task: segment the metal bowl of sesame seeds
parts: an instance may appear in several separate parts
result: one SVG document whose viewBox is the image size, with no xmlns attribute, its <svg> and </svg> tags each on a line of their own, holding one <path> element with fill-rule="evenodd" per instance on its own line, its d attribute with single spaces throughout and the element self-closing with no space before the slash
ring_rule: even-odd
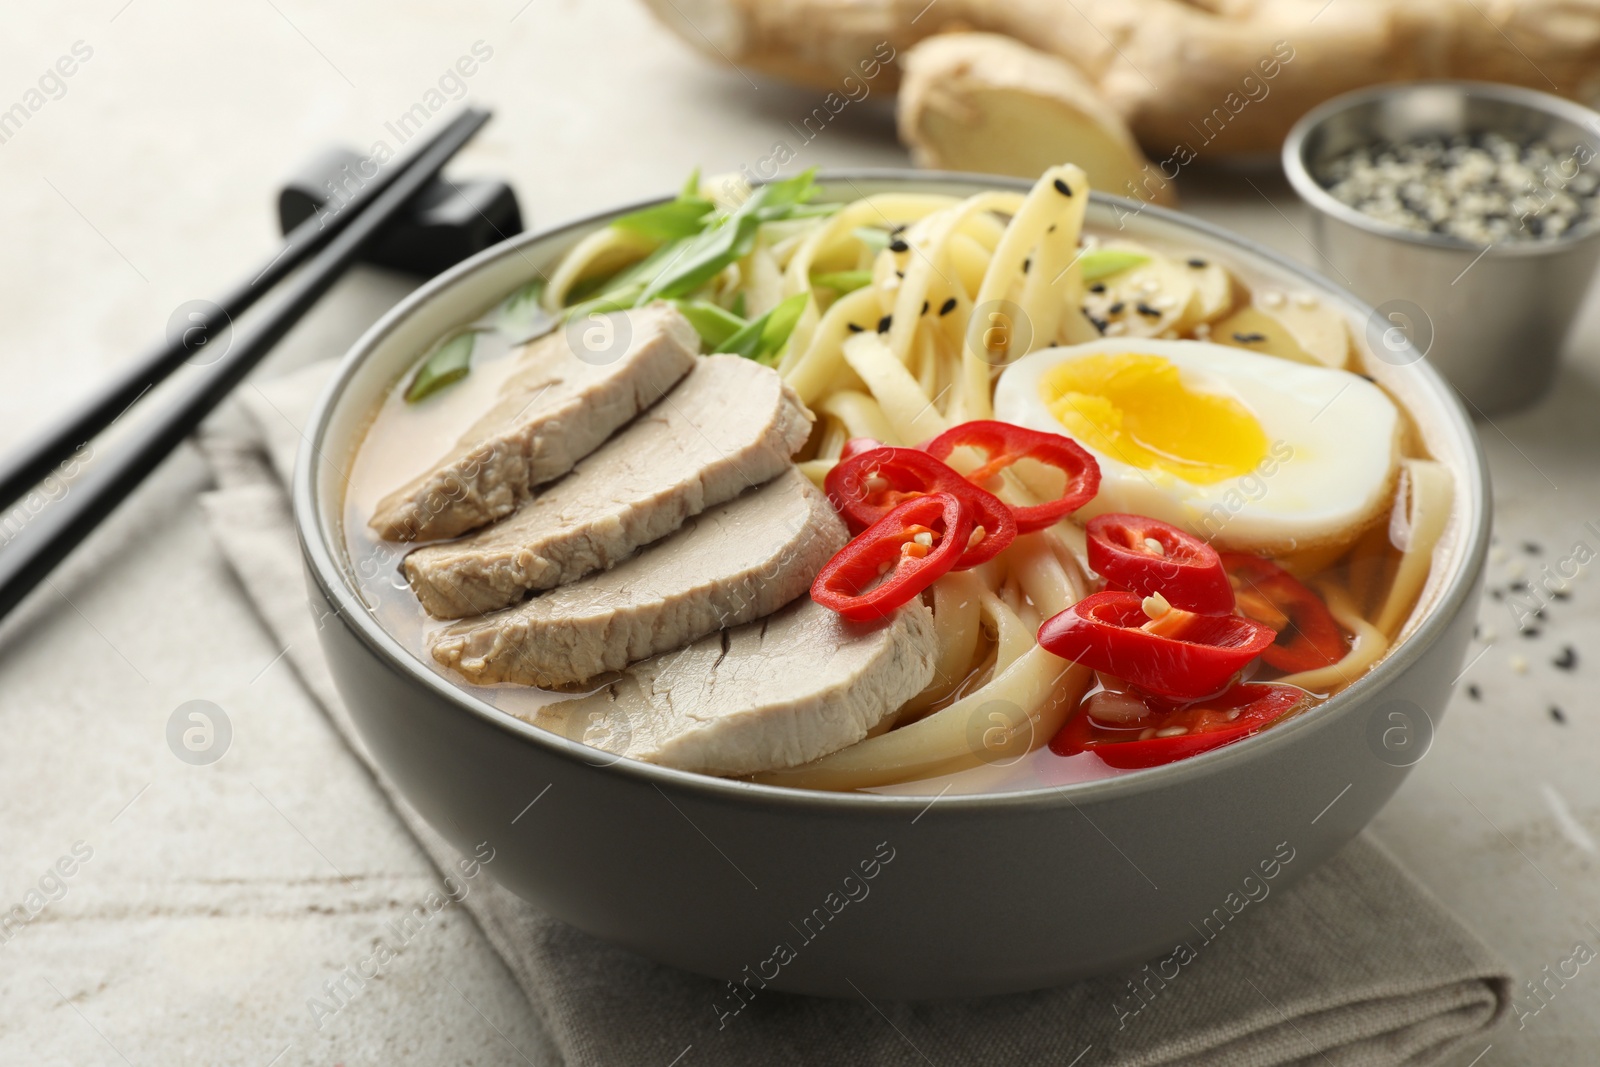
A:
<svg viewBox="0 0 1600 1067">
<path fill-rule="evenodd" d="M 1376 308 L 1367 334 L 1376 352 L 1411 360 L 1419 350 L 1447 377 L 1473 409 L 1483 416 L 1524 408 L 1542 398 L 1554 381 L 1562 349 L 1600 258 L 1600 114 L 1570 101 L 1520 87 L 1451 80 L 1379 86 L 1339 96 L 1308 113 L 1292 128 L 1283 150 L 1283 165 L 1298 194 L 1312 208 L 1314 245 L 1329 270 Z"/>
</svg>

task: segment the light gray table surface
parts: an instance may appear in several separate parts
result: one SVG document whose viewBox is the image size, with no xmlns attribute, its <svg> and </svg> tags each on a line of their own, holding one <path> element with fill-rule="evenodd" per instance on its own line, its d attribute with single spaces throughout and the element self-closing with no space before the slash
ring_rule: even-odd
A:
<svg viewBox="0 0 1600 1067">
<path fill-rule="evenodd" d="M 0 631 L 0 911 L 42 888 L 53 898 L 0 948 L 0 1064 L 523 1064 L 545 1059 L 521 994 L 469 918 L 448 908 L 394 966 L 318 1029 L 306 1002 L 436 884 L 433 871 L 285 665 L 210 541 L 195 501 L 209 474 L 187 444 Z M 903 165 L 886 92 L 876 92 L 803 145 L 789 124 L 812 109 L 817 95 L 759 83 L 689 52 L 628 0 L 471 0 L 467 3 L 148 0 L 89 0 L 81 5 L 11 6 L 0 18 L 0 112 L 21 101 L 62 55 L 91 53 L 0 146 L 0 448 L 19 441 L 165 328 L 171 310 L 243 272 L 273 246 L 276 185 L 306 152 L 330 142 L 399 144 L 388 124 L 420 102 L 461 55 L 493 50 L 466 86 L 498 115 L 454 171 L 509 177 L 535 226 L 670 189 L 696 164 L 714 173 L 757 163 L 781 140 L 798 150 L 793 166 Z M 1576 941 L 1600 949 L 1600 889 L 1595 880 L 1600 814 L 1595 594 L 1581 575 L 1567 600 L 1552 603 L 1537 637 L 1521 637 L 1505 604 L 1484 601 L 1484 635 L 1434 747 L 1375 825 L 1379 836 L 1420 879 L 1527 976 L 1570 956 Z M 1600 551 L 1600 420 L 1600 325 L 1590 308 L 1555 396 L 1538 410 L 1480 426 L 1495 472 L 1501 546 L 1490 582 L 1500 588 L 1585 544 Z M 1461 1058 L 1463 1066 L 1592 1064 L 1600 1041 L 1600 970 L 1589 966 L 1519 1029 L 1515 1020 Z M 1306 218 L 1280 179 L 1200 169 L 1186 179 L 1186 208 L 1307 259 Z M 346 280 L 260 372 L 268 375 L 339 352 L 413 282 L 365 269 Z M 193 698 L 224 707 L 235 731 L 227 757 L 207 768 L 178 761 L 165 739 L 171 712 Z M 74 850 L 89 857 L 57 883 L 46 872 Z M 1550 664 L 1567 643 L 1579 651 L 1575 671 Z"/>
</svg>

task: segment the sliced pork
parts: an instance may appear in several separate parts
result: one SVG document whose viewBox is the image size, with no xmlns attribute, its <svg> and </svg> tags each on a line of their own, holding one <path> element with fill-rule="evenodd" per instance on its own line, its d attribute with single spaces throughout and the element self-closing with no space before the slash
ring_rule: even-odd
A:
<svg viewBox="0 0 1600 1067">
<path fill-rule="evenodd" d="M 686 519 L 769 480 L 792 466 L 791 457 L 809 437 L 812 415 L 772 369 L 732 354 L 698 358 L 693 370 L 657 404 L 581 462 L 565 477 L 494 525 L 452 542 L 422 547 L 406 556 L 405 573 L 424 608 L 437 617 L 458 618 L 510 607 L 532 591 L 551 589 L 621 562 L 639 548 L 677 530 Z"/>
<path fill-rule="evenodd" d="M 848 541 L 848 531 L 824 495 L 794 468 L 766 484 L 692 518 L 675 533 L 608 570 L 544 593 L 518 606 L 449 627 L 432 640 L 433 657 L 477 684 L 507 682 L 546 687 L 572 684 L 685 645 L 719 629 L 737 626 L 775 611 L 806 592 L 821 566 Z"/>
<path fill-rule="evenodd" d="M 665 304 L 617 313 L 611 330 L 625 348 L 612 359 L 610 353 L 573 353 L 567 330 L 560 330 L 528 345 L 516 358 L 522 363 L 502 384 L 496 402 L 431 469 L 378 502 L 369 526 L 382 537 L 394 540 L 429 540 L 453 537 L 508 515 L 540 485 L 560 477 L 637 414 L 654 404 L 692 369 L 699 346 L 698 334 L 679 312 Z"/>
<path fill-rule="evenodd" d="M 530 721 L 570 738 L 616 754 L 679 769 L 717 775 L 743 775 L 797 766 L 855 743 L 932 681 L 937 645 L 931 612 L 917 598 L 885 621 L 871 625 L 853 624 L 805 597 L 767 618 L 703 638 L 690 646 L 637 663 L 597 693 L 543 707 Z"/>
</svg>

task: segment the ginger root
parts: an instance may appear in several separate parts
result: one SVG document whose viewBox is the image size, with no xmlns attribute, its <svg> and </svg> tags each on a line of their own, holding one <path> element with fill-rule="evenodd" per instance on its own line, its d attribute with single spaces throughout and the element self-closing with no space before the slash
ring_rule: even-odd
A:
<svg viewBox="0 0 1600 1067">
<path fill-rule="evenodd" d="M 1118 117 L 1166 182 L 1195 159 L 1275 153 L 1292 123 L 1311 107 L 1344 91 L 1381 82 L 1439 78 L 1470 78 L 1522 85 L 1590 103 L 1600 92 L 1600 0 L 1200 0 L 745 0 L 644 0 L 683 39 L 715 60 L 824 90 L 835 90 L 864 57 L 894 52 L 913 98 L 901 100 L 902 136 L 922 162 L 1037 174 L 1033 161 L 1098 160 L 1102 172 L 1145 165 L 1136 153 L 1120 159 Z M 987 116 L 1001 125 L 1026 124 L 1026 142 L 996 150 L 998 136 L 972 125 Z M 1090 167 L 1096 185 L 1110 192 L 1156 199 L 1161 182 L 1108 183 Z M 1006 44 L 961 39 L 979 33 L 1010 39 Z M 891 85 L 897 75 L 891 63 L 877 83 Z M 1085 101 L 1084 90 L 1105 105 L 1105 111 Z"/>
</svg>

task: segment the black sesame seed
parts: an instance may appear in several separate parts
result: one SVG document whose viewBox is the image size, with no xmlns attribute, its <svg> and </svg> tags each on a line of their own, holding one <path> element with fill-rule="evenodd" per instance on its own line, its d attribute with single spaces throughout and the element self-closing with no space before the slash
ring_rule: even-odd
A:
<svg viewBox="0 0 1600 1067">
<path fill-rule="evenodd" d="M 863 332 L 865 327 L 852 322 L 847 324 L 847 328 L 850 332 L 855 333 Z"/>
<path fill-rule="evenodd" d="M 1204 269 L 1208 264 L 1204 259 L 1198 258 L 1191 258 L 1187 260 L 1187 265 L 1195 269 Z"/>
<path fill-rule="evenodd" d="M 1109 324 L 1106 319 L 1102 319 L 1090 314 L 1088 316 L 1089 320 L 1096 328 L 1099 333 L 1104 334 Z"/>
<path fill-rule="evenodd" d="M 1106 290 L 1106 284 L 1097 282 L 1088 287 L 1088 291 L 1095 293 L 1104 293 Z"/>
<path fill-rule="evenodd" d="M 1047 233 L 1051 233 L 1055 232 L 1057 228 L 1057 224 L 1051 224 L 1047 229 Z"/>
<path fill-rule="evenodd" d="M 1541 629 L 1534 627 L 1527 627 L 1521 630 L 1521 636 L 1527 639 L 1535 639 L 1542 635 Z"/>
<path fill-rule="evenodd" d="M 1532 541 L 1525 541 L 1522 545 L 1523 550 L 1530 555 L 1537 555 L 1542 553 L 1542 546 L 1536 542 Z"/>
<path fill-rule="evenodd" d="M 929 302 L 925 300 L 922 305 L 920 313 L 922 315 L 926 315 L 930 308 Z"/>
<path fill-rule="evenodd" d="M 1375 383 L 1376 379 L 1370 375 L 1363 373 L 1358 372 L 1358 376 L 1362 378 L 1370 383 Z"/>
<path fill-rule="evenodd" d="M 903 253 L 909 251 L 909 245 L 902 239 L 895 237 L 888 245 L 889 250 L 896 253 Z"/>
<path fill-rule="evenodd" d="M 1488 592 L 1491 598 L 1496 601 L 1502 601 L 1504 598 L 1504 591 L 1492 588 L 1488 590 Z"/>
<path fill-rule="evenodd" d="M 902 270 L 896 270 L 895 272 L 896 276 L 903 279 L 905 276 L 905 272 Z"/>
<path fill-rule="evenodd" d="M 1141 301 L 1135 305 L 1135 310 L 1140 314 L 1148 317 L 1159 318 L 1163 315 L 1161 311 Z"/>
<path fill-rule="evenodd" d="M 1515 591 L 1524 592 L 1528 591 L 1530 588 L 1529 584 L 1524 580 L 1517 580 L 1510 583 L 1508 588 Z"/>
<path fill-rule="evenodd" d="M 1074 192 L 1064 180 L 1058 178 L 1053 181 L 1054 189 L 1064 196 L 1071 197 Z"/>
<path fill-rule="evenodd" d="M 1481 639 L 1482 628 L 1480 624 L 1476 624 L 1475 622 L 1473 630 L 1473 639 Z"/>
<path fill-rule="evenodd" d="M 1122 313 L 1125 309 L 1125 303 L 1122 301 L 1117 301 L 1107 308 L 1107 315 L 1116 315 Z"/>
<path fill-rule="evenodd" d="M 953 311 L 957 306 L 957 301 L 955 297 L 950 297 L 942 304 L 939 310 L 939 315 L 942 316 L 946 315 Z"/>
<path fill-rule="evenodd" d="M 1268 338 L 1263 334 L 1255 332 L 1245 333 L 1235 332 L 1232 336 L 1235 341 L 1241 344 L 1252 344 L 1265 342 Z"/>
<path fill-rule="evenodd" d="M 884 315 L 877 323 L 877 332 L 881 334 L 889 331 L 892 325 L 892 315 Z"/>
<path fill-rule="evenodd" d="M 1555 722 L 1563 724 L 1566 722 L 1566 717 L 1562 709 L 1557 706 L 1552 705 L 1549 709 L 1549 713 L 1551 717 Z"/>
<path fill-rule="evenodd" d="M 1565 602 L 1571 600 L 1571 593 L 1566 590 L 1556 590 L 1549 593 L 1554 600 Z"/>
<path fill-rule="evenodd" d="M 1566 645 L 1558 656 L 1552 660 L 1552 664 L 1559 669 L 1569 671 L 1574 670 L 1577 664 L 1578 657 L 1575 648 L 1570 645 Z"/>
<path fill-rule="evenodd" d="M 1022 273 L 1027 274 L 1031 267 L 1031 256 L 1024 259 L 1022 266 Z"/>
<path fill-rule="evenodd" d="M 907 228 L 907 224 L 900 224 L 895 226 L 889 231 L 892 236 L 897 236 L 903 233 Z"/>
<path fill-rule="evenodd" d="M 1469 683 L 1466 690 L 1470 698 L 1474 700 L 1481 700 L 1482 693 L 1480 687 L 1475 683 Z"/>
</svg>

